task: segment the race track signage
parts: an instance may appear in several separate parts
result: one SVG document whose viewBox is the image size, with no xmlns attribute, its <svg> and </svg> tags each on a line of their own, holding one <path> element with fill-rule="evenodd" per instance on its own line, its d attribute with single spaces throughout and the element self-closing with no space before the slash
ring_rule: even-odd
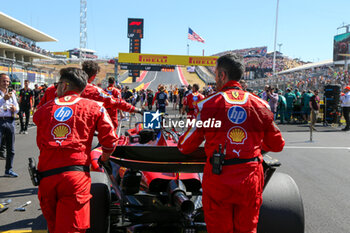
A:
<svg viewBox="0 0 350 233">
<path fill-rule="evenodd" d="M 143 38 L 143 27 L 144 23 L 143 18 L 128 18 L 128 38 Z"/>
<path fill-rule="evenodd" d="M 124 63 L 148 64 L 173 65 L 197 66 L 215 66 L 218 58 L 217 56 L 193 56 L 171 55 L 148 54 L 135 53 L 119 53 L 119 62 Z"/>
<path fill-rule="evenodd" d="M 141 53 L 141 40 L 143 37 L 143 28 L 144 22 L 143 18 L 128 18 L 128 38 L 130 38 L 129 51 L 131 53 Z M 137 77 L 141 76 L 140 75 L 140 70 L 138 69 L 129 69 L 129 76 L 133 77 L 133 82 L 135 82 Z"/>
</svg>

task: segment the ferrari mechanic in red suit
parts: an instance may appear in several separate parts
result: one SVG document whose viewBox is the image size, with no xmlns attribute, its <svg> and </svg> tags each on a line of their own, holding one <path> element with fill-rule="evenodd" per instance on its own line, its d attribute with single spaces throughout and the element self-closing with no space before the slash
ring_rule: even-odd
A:
<svg viewBox="0 0 350 233">
<path fill-rule="evenodd" d="M 57 92 L 56 94 L 57 88 L 57 83 L 54 84 L 49 86 L 46 90 L 37 107 L 38 108 L 47 102 L 55 98 L 56 96 L 57 98 Z"/>
<path fill-rule="evenodd" d="M 179 150 L 186 154 L 192 152 L 205 140 L 205 151 L 207 158 L 203 178 L 203 207 L 208 233 L 256 233 L 259 213 L 262 202 L 262 195 L 264 179 L 262 163 L 263 158 L 261 152 L 262 150 L 267 151 L 280 152 L 283 148 L 285 143 L 279 130 L 273 120 L 273 114 L 270 110 L 268 104 L 264 101 L 243 90 L 238 82 L 242 77 L 244 70 L 243 58 L 238 55 L 230 54 L 218 58 L 216 68 L 216 85 L 218 92 L 197 103 L 198 108 L 197 121 L 204 121 L 211 119 L 222 123 L 210 128 L 198 127 L 200 124 L 188 129 L 186 133 L 180 137 L 178 145 Z M 219 173 L 213 168 L 217 160 L 213 158 L 213 154 L 218 151 L 221 144 L 224 157 L 222 168 Z"/>
<path fill-rule="evenodd" d="M 76 68 L 65 68 L 60 71 L 61 76 L 57 88 L 57 98 L 48 102 L 40 107 L 34 115 L 33 121 L 37 126 L 37 144 L 40 151 L 38 170 L 42 178 L 39 185 L 39 191 L 38 196 L 43 214 L 47 221 L 48 227 L 50 233 L 68 233 L 85 232 L 90 226 L 90 205 L 89 201 L 91 197 L 90 192 L 91 180 L 89 171 L 91 144 L 95 129 L 99 132 L 98 136 L 103 152 L 101 158 L 101 162 L 107 162 L 116 145 L 117 140 L 112 123 L 105 109 L 98 102 L 83 98 L 79 95 L 85 88 L 87 81 L 86 73 L 80 69 Z"/>
<path fill-rule="evenodd" d="M 136 108 L 122 99 L 117 99 L 110 95 L 101 88 L 95 85 L 91 84 L 94 80 L 96 76 L 100 69 L 98 65 L 95 61 L 89 60 L 82 63 L 82 68 L 88 75 L 87 80 L 88 82 L 84 90 L 81 94 L 81 97 L 97 101 L 102 102 L 105 108 L 115 108 L 119 109 L 123 111 L 132 112 L 142 113 L 140 109 Z M 57 92 L 55 86 L 50 86 L 47 90 L 42 100 L 40 101 L 39 106 L 41 106 L 50 100 L 57 96 Z"/>
<path fill-rule="evenodd" d="M 186 107 L 188 108 L 187 117 L 191 119 L 192 119 L 195 117 L 196 111 L 196 106 L 198 102 L 204 99 L 204 96 L 200 93 L 198 92 L 199 88 L 199 85 L 197 84 L 193 84 L 192 91 L 192 93 L 188 94 L 185 98 L 184 96 L 183 105 L 183 114 L 185 113 Z"/>
<path fill-rule="evenodd" d="M 115 85 L 115 79 L 114 77 L 110 77 L 108 80 L 108 85 L 106 89 L 105 90 L 107 93 L 115 98 L 119 98 L 120 100 L 122 97 L 121 92 L 122 91 L 118 89 Z"/>
<path fill-rule="evenodd" d="M 108 86 L 105 90 L 108 94 L 112 96 L 116 99 L 122 99 L 121 91 L 117 88 L 115 86 L 115 79 L 114 77 L 110 77 L 108 80 L 109 85 Z M 112 121 L 115 128 L 117 128 L 118 124 L 118 110 L 117 108 L 109 107 L 110 108 L 106 108 L 108 113 L 111 118 Z"/>
</svg>

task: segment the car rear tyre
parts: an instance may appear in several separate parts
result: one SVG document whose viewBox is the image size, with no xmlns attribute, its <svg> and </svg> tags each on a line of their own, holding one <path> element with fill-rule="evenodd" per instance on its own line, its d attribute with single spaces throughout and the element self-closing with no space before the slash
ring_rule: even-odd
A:
<svg viewBox="0 0 350 233">
<path fill-rule="evenodd" d="M 99 172 L 90 172 L 91 176 L 91 192 L 92 198 L 90 201 L 90 228 L 85 232 L 90 233 L 97 233 L 95 232 L 104 233 L 109 233 L 110 231 L 110 191 L 110 187 L 108 178 L 105 173 Z"/>
<path fill-rule="evenodd" d="M 304 233 L 305 222 L 304 221 L 304 212 L 302 199 L 298 188 L 294 180 L 287 174 L 276 172 L 271 178 L 264 191 L 263 196 L 263 203 L 261 207 L 258 228 L 258 233 Z"/>
</svg>

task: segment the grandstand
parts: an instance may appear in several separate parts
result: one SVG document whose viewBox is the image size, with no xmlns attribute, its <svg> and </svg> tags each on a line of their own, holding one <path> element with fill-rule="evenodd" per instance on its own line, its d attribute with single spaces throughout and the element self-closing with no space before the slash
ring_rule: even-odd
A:
<svg viewBox="0 0 350 233">
<path fill-rule="evenodd" d="M 244 76 L 245 79 L 254 79 L 268 77 L 272 76 L 273 62 L 273 52 L 267 54 L 267 46 L 261 46 L 263 47 L 248 48 L 244 49 L 232 50 L 219 53 L 218 56 L 230 53 L 234 53 L 242 55 L 244 59 L 246 68 L 246 72 Z M 288 57 L 277 51 L 276 54 L 276 71 L 278 72 L 305 64 L 305 63 L 296 59 L 291 59 Z"/>
<path fill-rule="evenodd" d="M 282 71 L 278 73 L 276 77 L 271 76 L 263 79 L 248 80 L 247 82 L 249 87 L 256 90 L 261 89 L 266 85 L 271 85 L 275 87 L 278 87 L 284 90 L 288 87 L 291 88 L 297 88 L 301 91 L 304 91 L 317 89 L 322 90 L 325 85 L 332 84 L 338 84 L 343 87 L 350 84 L 350 76 L 348 71 L 344 69 L 344 64 L 337 62 L 333 62 L 332 58 L 331 60 L 321 61 L 323 62 L 310 63 Z"/>
<path fill-rule="evenodd" d="M 273 53 L 267 53 L 267 46 L 260 46 L 262 47 L 257 47 L 241 49 L 231 50 L 226 51 L 215 54 L 212 56 L 220 56 L 233 53 L 240 54 L 244 59 L 246 70 L 244 75 L 244 79 L 253 80 L 272 76 L 273 60 Z M 279 72 L 299 66 L 306 63 L 296 59 L 291 59 L 279 52 L 276 52 L 276 71 Z M 206 68 L 208 72 L 196 72 L 200 77 L 202 73 L 209 73 L 214 76 L 215 67 L 202 67 L 201 71 Z M 208 76 L 205 74 L 203 80 L 208 80 Z M 215 82 L 214 77 L 211 77 L 211 82 Z M 209 80 L 204 82 L 210 82 Z"/>
<path fill-rule="evenodd" d="M 291 59 L 281 53 L 277 52 L 276 61 L 276 66 L 277 76 L 272 76 L 273 57 L 273 53 L 261 53 L 263 47 L 258 47 L 252 48 L 225 51 L 214 55 L 215 56 L 220 56 L 231 53 L 237 53 L 243 56 L 246 67 L 246 71 L 244 77 L 247 81 L 248 86 L 254 90 L 263 89 L 265 85 L 270 85 L 284 90 L 288 87 L 293 88 L 299 88 L 300 91 L 304 91 L 316 89 L 322 90 L 325 85 L 332 84 L 338 84 L 343 87 L 350 84 L 350 73 L 344 67 L 346 63 L 343 61 L 339 61 L 327 60 L 322 62 L 310 63 L 303 62 L 298 59 Z M 214 73 L 215 67 L 201 67 L 202 70 L 207 69 L 208 73 L 212 73 L 210 78 L 214 84 L 215 82 L 215 75 Z M 203 72 L 198 72 L 199 77 Z M 207 80 L 208 80 L 208 75 L 204 75 Z"/>
<path fill-rule="evenodd" d="M 288 87 L 293 88 L 299 88 L 300 91 L 312 89 L 317 89 L 321 90 L 325 85 L 332 84 L 338 84 L 343 87 L 350 84 L 350 74 L 344 67 L 346 63 L 343 61 L 338 61 L 328 60 L 320 62 L 312 63 L 300 61 L 299 59 L 291 59 L 279 52 L 276 52 L 276 66 L 277 76 L 272 76 L 273 56 L 273 52 L 262 55 L 261 52 L 263 47 L 255 47 L 257 48 L 252 48 L 237 50 L 232 50 L 216 54 L 221 56 L 222 55 L 230 53 L 236 53 L 241 54 L 244 58 L 246 67 L 246 71 L 244 77 L 247 81 L 248 86 L 256 90 L 263 89 L 265 85 L 271 85 L 284 90 Z M 211 70 L 212 74 L 214 70 L 212 66 Z"/>
<path fill-rule="evenodd" d="M 40 59 L 53 60 L 52 54 L 48 51 L 39 47 L 36 42 L 44 42 L 57 41 L 56 39 L 36 29 L 5 14 L 0 11 L 0 72 L 8 73 L 12 81 L 18 83 L 23 84 L 23 80 L 27 79 L 34 83 L 43 83 L 52 78 L 51 71 L 43 67 L 34 67 L 32 63 L 34 59 Z"/>
</svg>

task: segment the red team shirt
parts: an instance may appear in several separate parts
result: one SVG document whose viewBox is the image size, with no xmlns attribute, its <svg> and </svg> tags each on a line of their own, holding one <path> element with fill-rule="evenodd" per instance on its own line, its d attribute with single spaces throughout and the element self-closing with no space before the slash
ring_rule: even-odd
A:
<svg viewBox="0 0 350 233">
<path fill-rule="evenodd" d="M 220 128 L 211 127 L 207 128 L 192 126 L 179 139 L 178 147 L 180 151 L 186 154 L 193 152 L 205 140 L 204 146 L 207 160 L 204 170 L 202 187 L 203 191 L 203 208 L 208 231 L 213 233 L 230 232 L 256 232 L 260 207 L 262 203 L 262 193 L 264 181 L 261 150 L 277 152 L 282 150 L 285 143 L 279 130 L 275 124 L 273 114 L 266 102 L 241 89 L 240 83 L 230 80 L 220 91 L 197 103 L 198 109 L 197 120 L 204 122 L 208 120 L 221 122 Z M 226 150 L 224 159 L 250 159 L 257 157 L 259 161 L 245 163 L 233 165 L 224 165 L 220 175 L 213 174 L 210 159 L 213 155 L 214 151 L 218 151 L 220 145 Z"/>
<path fill-rule="evenodd" d="M 115 116 L 113 112 L 117 112 L 117 109 L 128 112 L 133 112 L 135 111 L 135 107 L 127 102 L 121 98 L 116 98 L 113 96 L 109 94 L 101 88 L 89 83 L 86 86 L 86 87 L 82 93 L 81 92 L 81 97 L 100 102 L 102 102 L 105 108 L 110 109 L 114 109 L 110 111 L 113 124 L 115 128 L 118 126 L 117 116 Z M 45 93 L 38 106 L 39 107 L 46 103 L 47 102 L 53 99 L 57 96 L 56 91 L 56 89 L 53 85 L 49 87 L 48 88 Z"/>
<path fill-rule="evenodd" d="M 196 107 L 197 103 L 205 98 L 204 96 L 197 91 L 198 92 L 191 93 L 186 96 L 183 100 L 183 105 L 187 105 L 189 109 L 189 113 L 188 111 L 187 115 L 193 117 L 196 113 Z"/>
<path fill-rule="evenodd" d="M 108 94 L 112 96 L 116 99 L 122 99 L 121 92 L 121 91 L 112 84 L 110 84 L 105 90 Z M 118 124 L 118 110 L 119 109 L 111 107 L 113 108 L 106 108 L 108 113 L 110 116 L 112 121 L 115 128 L 117 128 Z"/>
</svg>

